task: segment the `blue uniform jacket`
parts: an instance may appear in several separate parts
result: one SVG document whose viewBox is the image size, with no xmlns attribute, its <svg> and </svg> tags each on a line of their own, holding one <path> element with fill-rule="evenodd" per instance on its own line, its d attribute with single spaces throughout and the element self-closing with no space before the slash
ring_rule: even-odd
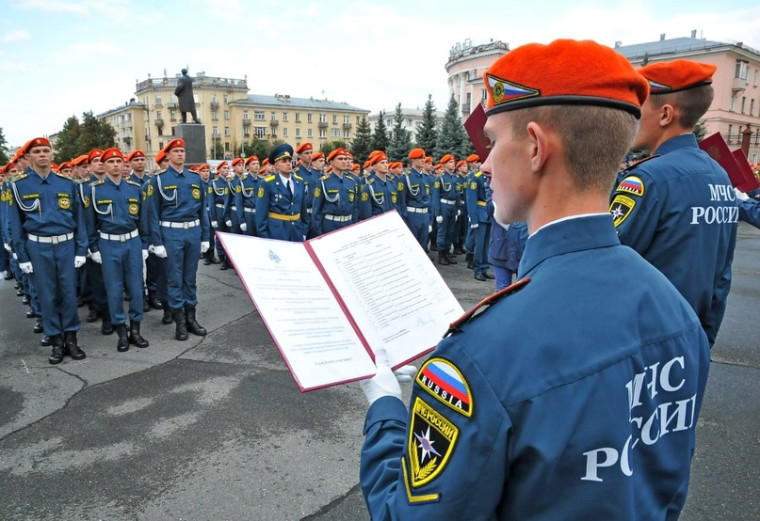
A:
<svg viewBox="0 0 760 521">
<path fill-rule="evenodd" d="M 726 173 L 720 165 L 698 148 L 694 134 L 688 133 L 668 140 L 655 151 L 656 157 L 638 163 L 622 177 L 613 194 L 610 208 L 621 242 L 633 248 L 658 269 L 674 284 L 696 311 L 712 345 L 715 341 L 723 318 L 731 282 L 731 268 L 736 237 L 738 214 L 734 190 Z"/>
<path fill-rule="evenodd" d="M 229 184 L 226 179 L 217 177 L 209 182 L 208 190 L 209 200 L 208 207 L 210 220 L 217 222 L 218 225 L 223 227 L 225 222 L 231 219 L 230 210 L 231 203 L 230 202 L 231 197 Z"/>
<path fill-rule="evenodd" d="M 291 173 L 293 181 L 293 195 L 292 198 L 287 188 L 281 181 L 279 174 L 272 174 L 259 180 L 256 204 L 256 226 L 259 237 L 298 242 L 303 241 L 308 232 L 309 224 L 306 209 L 306 196 L 304 183 L 301 178 Z"/>
<path fill-rule="evenodd" d="M 90 186 L 91 195 L 87 202 L 86 206 L 89 216 L 87 220 L 88 226 L 89 247 L 92 252 L 99 251 L 99 232 L 114 235 L 122 235 L 137 230 L 143 244 L 143 250 L 148 248 L 148 209 L 144 199 L 147 194 L 139 183 L 125 178 L 117 186 L 108 176 L 104 180 L 93 182 Z"/>
<path fill-rule="evenodd" d="M 234 179 L 233 190 L 233 200 L 239 222 L 245 222 L 245 217 L 246 207 L 250 210 L 255 210 L 257 195 L 258 181 L 258 177 L 245 172 L 241 177 Z"/>
<path fill-rule="evenodd" d="M 166 170 L 154 175 L 151 179 L 146 190 L 146 201 L 149 205 L 148 224 L 151 245 L 158 246 L 163 245 L 160 221 L 189 223 L 198 220 L 201 227 L 201 242 L 208 242 L 210 238 L 210 228 L 206 203 L 206 194 L 203 188 L 203 182 L 198 174 L 187 169 L 179 172 L 170 166 Z"/>
<path fill-rule="evenodd" d="M 738 201 L 739 209 L 739 219 L 753 225 L 754 226 L 760 228 L 760 202 L 752 198 L 742 201 Z"/>
<path fill-rule="evenodd" d="M 431 208 L 432 180 L 430 176 L 422 173 L 412 168 L 408 174 L 402 174 L 399 178 L 398 184 L 403 184 L 403 189 L 399 190 L 399 207 L 402 212 L 402 216 L 407 215 L 406 207 L 427 208 L 429 212 Z"/>
<path fill-rule="evenodd" d="M 473 173 L 469 180 L 466 191 L 466 199 L 468 216 L 471 224 L 481 223 L 485 223 L 489 222 L 489 215 L 486 207 L 487 203 L 487 191 L 489 187 L 488 178 L 480 171 Z"/>
<path fill-rule="evenodd" d="M 373 171 L 361 188 L 361 198 L 359 216 L 360 220 L 373 216 L 381 214 L 397 208 L 398 204 L 398 195 L 395 181 L 391 176 L 386 174 L 385 182 Z"/>
<path fill-rule="evenodd" d="M 433 190 L 431 196 L 432 213 L 434 217 L 442 214 L 442 205 L 441 198 L 454 203 L 446 206 L 448 210 L 456 211 L 458 198 L 457 185 L 458 177 L 454 174 L 444 172 L 441 176 L 435 179 L 433 183 Z"/>
<path fill-rule="evenodd" d="M 493 265 L 503 267 L 512 271 L 516 271 L 519 265 L 528 236 L 527 224 L 523 222 L 510 224 L 506 229 L 497 223 L 492 226 L 490 236 L 490 242 L 488 256 L 489 262 Z"/>
<path fill-rule="evenodd" d="M 20 173 L 11 181 L 8 217 L 14 251 L 17 255 L 19 263 L 29 262 L 25 243 L 27 234 L 46 237 L 73 233 L 76 243 L 75 256 L 85 256 L 87 252 L 87 234 L 82 204 L 80 203 L 76 182 L 66 177 L 51 171 L 44 180 L 35 171 Z"/>
<path fill-rule="evenodd" d="M 521 287 L 502 290 L 502 298 L 480 314 L 454 327 L 416 374 L 409 413 L 399 399 L 383 396 L 368 410 L 359 477 L 373 520 L 570 520 L 601 520 L 632 521 L 675 519 L 685 500 L 697 421 L 709 368 L 709 345 L 695 313 L 665 277 L 629 248 L 620 245 L 608 215 L 594 215 L 559 221 L 540 229 L 528 240 L 518 276 L 531 279 Z"/>
<path fill-rule="evenodd" d="M 313 211 L 312 215 L 314 231 L 318 235 L 324 234 L 323 223 L 326 215 L 331 215 L 343 217 L 351 217 L 351 222 L 357 222 L 359 216 L 360 188 L 360 181 L 353 175 L 346 171 L 341 177 L 333 172 L 320 178 L 314 191 Z"/>
</svg>

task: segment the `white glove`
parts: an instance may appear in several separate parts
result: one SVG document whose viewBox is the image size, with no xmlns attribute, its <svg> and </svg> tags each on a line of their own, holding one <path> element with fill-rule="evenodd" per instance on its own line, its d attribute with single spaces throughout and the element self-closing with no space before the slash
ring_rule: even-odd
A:
<svg viewBox="0 0 760 521">
<path fill-rule="evenodd" d="M 247 230 L 247 223 L 243 222 L 240 225 L 240 229 L 242 232 L 246 232 Z"/>
<path fill-rule="evenodd" d="M 480 226 L 479 225 L 478 223 L 474 223 L 470 225 L 470 228 L 472 229 L 476 229 Z"/>
<path fill-rule="evenodd" d="M 432 225 L 429 225 L 428 230 L 429 233 L 433 232 L 432 231 Z"/>
<path fill-rule="evenodd" d="M 211 221 L 211 226 L 214 228 L 218 228 L 218 221 L 214 220 Z"/>
<path fill-rule="evenodd" d="M 734 189 L 737 199 L 744 201 L 744 200 L 748 200 L 749 198 L 746 193 L 742 192 L 736 188 L 734 188 Z"/>
<path fill-rule="evenodd" d="M 166 248 L 162 245 L 158 246 L 154 246 L 154 250 L 153 252 L 157 257 L 161 258 L 165 258 L 167 257 L 167 253 Z"/>
<path fill-rule="evenodd" d="M 10 253 L 11 251 L 12 253 L 12 249 L 10 245 L 11 244 L 6 243 L 3 244 L 5 250 Z"/>
<path fill-rule="evenodd" d="M 91 258 L 94 262 L 98 264 L 102 264 L 102 256 L 100 252 L 96 251 L 97 252 L 92 252 L 91 257 Z"/>
<path fill-rule="evenodd" d="M 436 216 L 436 222 L 439 224 L 443 223 L 443 216 L 439 215 L 440 216 Z"/>
<path fill-rule="evenodd" d="M 33 267 L 31 262 L 22 262 L 24 263 L 19 263 L 19 267 L 23 273 L 28 274 L 32 274 L 33 272 Z"/>
<path fill-rule="evenodd" d="M 457 216 L 461 216 L 462 215 L 462 211 L 463 210 L 459 209 L 457 211 Z"/>
<path fill-rule="evenodd" d="M 149 256 L 149 252 L 147 249 L 143 249 L 142 252 L 142 257 L 143 261 L 147 260 L 148 256 Z"/>
<path fill-rule="evenodd" d="M 230 220 L 226 220 L 228 221 L 225 221 L 226 226 L 229 228 L 233 227 L 232 226 L 232 221 Z"/>
<path fill-rule="evenodd" d="M 85 265 L 87 258 L 86 256 L 75 256 L 74 263 L 75 270 Z M 99 257 L 100 253 L 96 252 Z"/>
<path fill-rule="evenodd" d="M 210 242 L 208 241 L 203 241 L 200 243 L 201 253 L 205 253 L 209 250 L 210 246 Z"/>
<path fill-rule="evenodd" d="M 386 351 L 383 349 L 379 349 L 375 352 L 377 371 L 374 377 L 368 380 L 361 381 L 360 385 L 370 405 L 380 398 L 387 396 L 393 396 L 402 401 L 402 393 L 399 382 L 410 382 L 418 370 L 413 366 L 409 365 L 399 368 L 396 372 L 392 371 L 388 360 Z"/>
</svg>

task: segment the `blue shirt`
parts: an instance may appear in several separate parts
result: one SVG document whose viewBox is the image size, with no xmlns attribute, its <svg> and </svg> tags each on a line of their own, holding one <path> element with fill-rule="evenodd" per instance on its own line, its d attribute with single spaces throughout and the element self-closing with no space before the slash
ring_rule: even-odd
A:
<svg viewBox="0 0 760 521">
<path fill-rule="evenodd" d="M 426 208 L 431 209 L 431 201 L 432 185 L 431 176 L 422 173 L 413 168 L 408 174 L 402 174 L 399 178 L 399 182 L 403 184 L 403 189 L 399 191 L 400 201 L 400 205 L 405 211 L 405 207 Z"/>
<path fill-rule="evenodd" d="M 146 190 L 146 202 L 150 204 L 149 221 L 150 244 L 156 246 L 163 245 L 160 229 L 160 222 L 190 222 L 198 220 L 201 227 L 201 242 L 208 242 L 210 237 L 209 226 L 203 182 L 198 174 L 187 169 L 179 172 L 169 165 L 166 170 L 155 175 L 151 179 Z"/>
<path fill-rule="evenodd" d="M 137 229 L 142 240 L 144 249 L 147 248 L 148 242 L 147 232 L 148 214 L 147 206 L 144 205 L 143 189 L 139 183 L 123 178 L 119 184 L 115 183 L 107 176 L 104 180 L 93 182 L 90 186 L 91 194 L 87 206 L 87 210 L 90 214 L 88 230 L 90 250 L 94 252 L 99 250 L 98 244 L 99 232 L 115 235 L 127 234 Z"/>
<path fill-rule="evenodd" d="M 387 173 L 384 181 L 373 171 L 369 176 L 361 188 L 361 199 L 359 216 L 359 220 L 378 215 L 397 208 L 398 204 L 398 196 L 396 182 Z"/>
<path fill-rule="evenodd" d="M 355 176 L 347 172 L 340 176 L 333 172 L 320 178 L 314 191 L 313 213 L 312 215 L 315 233 L 319 235 L 323 233 L 322 224 L 326 215 L 345 217 L 350 217 L 353 222 L 358 221 L 359 210 L 360 182 Z"/>
<path fill-rule="evenodd" d="M 487 191 L 489 188 L 489 182 L 488 177 L 484 175 L 480 170 L 471 175 L 466 190 L 466 200 L 468 215 L 471 224 L 480 223 L 485 223 L 489 222 L 489 216 L 487 208 Z"/>
<path fill-rule="evenodd" d="M 458 199 L 457 184 L 458 177 L 454 174 L 445 171 L 442 175 L 434 180 L 431 202 L 434 216 L 441 215 L 442 204 L 451 210 L 455 210 Z M 453 202 L 453 204 L 448 204 L 441 202 L 441 198 Z"/>
</svg>

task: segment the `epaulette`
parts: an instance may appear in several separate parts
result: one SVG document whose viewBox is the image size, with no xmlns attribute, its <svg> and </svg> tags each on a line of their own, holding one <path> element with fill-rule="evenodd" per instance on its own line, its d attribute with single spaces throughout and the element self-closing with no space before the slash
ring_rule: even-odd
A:
<svg viewBox="0 0 760 521">
<path fill-rule="evenodd" d="M 270 175 L 264 178 L 265 183 L 266 182 L 270 182 L 275 179 L 276 176 L 273 174 Z"/>
<path fill-rule="evenodd" d="M 60 178 L 66 179 L 72 181 L 74 180 L 71 177 L 61 173 L 52 171 L 54 174 Z"/>
<path fill-rule="evenodd" d="M 328 174 L 321 176 L 321 180 L 325 181 L 329 179 L 329 174 Z"/>
<path fill-rule="evenodd" d="M 156 175 L 160 175 L 166 172 L 168 170 L 164 169 L 157 172 L 153 174 Z"/>
<path fill-rule="evenodd" d="M 24 172 L 14 174 L 11 178 L 11 182 L 16 182 L 24 179 L 28 177 L 28 176 L 29 175 Z"/>
<path fill-rule="evenodd" d="M 126 182 L 131 185 L 140 188 L 142 188 L 142 185 L 130 179 L 125 179 Z"/>
<path fill-rule="evenodd" d="M 658 154 L 654 154 L 649 156 L 645 158 L 640 159 L 634 162 L 624 169 L 623 172 L 627 172 L 642 164 L 643 163 L 660 156 Z"/>
<path fill-rule="evenodd" d="M 477 171 L 474 175 L 474 177 L 479 177 L 483 175 L 482 172 L 483 171 Z"/>
<path fill-rule="evenodd" d="M 368 184 L 372 184 L 376 181 L 375 180 L 374 178 L 370 178 L 366 180 L 366 183 Z"/>
<path fill-rule="evenodd" d="M 451 323 L 448 330 L 444 336 L 444 338 L 456 333 L 461 332 L 461 327 L 486 311 L 493 305 L 505 297 L 513 294 L 521 290 L 530 282 L 530 278 L 526 277 L 492 294 L 481 301 L 458 319 Z"/>
<path fill-rule="evenodd" d="M 303 178 L 301 176 L 294 174 L 294 177 L 299 180 L 302 180 L 303 182 Z"/>
<path fill-rule="evenodd" d="M 105 183 L 105 180 L 96 180 L 98 181 L 90 182 L 91 186 L 97 186 L 101 185 Z"/>
</svg>

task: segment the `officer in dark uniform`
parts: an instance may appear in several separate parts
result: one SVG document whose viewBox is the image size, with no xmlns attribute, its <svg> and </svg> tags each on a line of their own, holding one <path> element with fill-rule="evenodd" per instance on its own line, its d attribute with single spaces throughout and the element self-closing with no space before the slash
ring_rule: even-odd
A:
<svg viewBox="0 0 760 521">
<path fill-rule="evenodd" d="M 87 251 L 87 237 L 82 205 L 79 203 L 77 185 L 70 179 L 51 172 L 52 149 L 47 138 L 35 138 L 24 148 L 24 153 L 31 164 L 32 173 L 20 173 L 11 183 L 13 200 L 8 212 L 13 242 L 13 248 L 18 257 L 20 267 L 25 274 L 33 274 L 36 287 L 46 289 L 38 293 L 44 333 L 51 338 L 53 349 L 48 361 L 52 364 L 59 364 L 66 353 L 77 361 L 85 358 L 85 353 L 77 346 L 77 331 L 81 328 L 76 303 L 76 269 L 85 264 Z"/>
<path fill-rule="evenodd" d="M 456 321 L 414 378 L 409 412 L 401 400 L 401 389 L 382 349 L 376 351 L 377 375 L 360 383 L 370 404 L 364 427 L 365 441 L 361 456 L 360 481 L 372 520 L 545 520 L 574 519 L 630 521 L 677 518 L 686 498 L 697 423 L 709 367 L 709 344 L 692 309 L 665 277 L 631 249 L 621 245 L 607 210 L 616 169 L 635 133 L 639 108 L 646 98 L 649 86 L 622 55 L 592 41 L 558 40 L 548 45 L 532 44 L 518 48 L 498 59 L 483 77 L 488 94 L 485 131 L 493 146 L 482 170 L 491 173 L 496 217 L 501 222 L 526 221 L 530 234 L 520 266 L 520 282 L 490 297 L 477 309 Z M 579 133 L 589 142 L 577 145 Z M 590 146 L 595 154 L 582 153 Z"/>
<path fill-rule="evenodd" d="M 440 161 L 443 167 L 441 175 L 434 178 L 433 192 L 431 199 L 433 214 L 438 225 L 437 230 L 436 244 L 438 252 L 438 262 L 443 265 L 456 264 L 456 260 L 451 252 L 451 248 L 454 241 L 457 213 L 456 209 L 458 196 L 457 192 L 456 161 L 455 156 L 451 154 L 445 154 Z"/>
<path fill-rule="evenodd" d="M 198 336 L 205 336 L 207 332 L 196 320 L 197 293 L 197 271 L 199 258 L 209 247 L 210 232 L 204 193 L 199 175 L 185 168 L 185 141 L 178 138 L 170 141 L 164 149 L 169 161 L 167 169 L 151 178 L 146 194 L 150 207 L 150 242 L 156 256 L 167 259 L 166 269 L 169 304 L 176 326 L 175 335 L 176 340 L 187 340 L 189 331 Z"/>
<path fill-rule="evenodd" d="M 321 178 L 314 190 L 313 214 L 312 215 L 314 231 L 317 236 L 345 227 L 359 221 L 360 181 L 349 171 L 352 165 L 350 153 L 345 149 L 339 147 L 329 153 L 327 159 L 333 170 Z"/>
<path fill-rule="evenodd" d="M 422 173 L 425 156 L 425 151 L 419 147 L 410 151 L 408 156 L 412 163 L 411 171 L 399 178 L 399 210 L 413 234 L 423 249 L 428 250 L 427 245 L 431 224 L 431 196 L 432 186 L 429 175 Z"/>
<path fill-rule="evenodd" d="M 259 237 L 297 242 L 301 242 L 305 240 L 309 227 L 309 223 L 306 211 L 306 195 L 304 181 L 293 174 L 292 158 L 293 150 L 289 144 L 284 143 L 273 148 L 269 155 L 267 163 L 272 165 L 273 173 L 260 180 L 258 186 L 255 219 L 257 231 Z"/>
<path fill-rule="evenodd" d="M 143 204 L 143 185 L 130 179 L 122 179 L 121 172 L 124 161 L 121 151 L 116 148 L 107 148 L 101 158 L 107 174 L 104 180 L 92 183 L 88 223 L 89 242 L 92 260 L 102 266 L 111 322 L 118 336 L 117 347 L 118 352 L 128 351 L 130 343 L 145 349 L 150 344 L 141 336 L 140 327 L 143 317 L 144 299 L 132 297 L 129 301 L 129 333 L 127 333 L 126 319 L 123 308 L 123 293 L 135 296 L 142 293 L 143 283 L 143 261 L 148 257 L 147 212 Z"/>
<path fill-rule="evenodd" d="M 643 107 L 639 132 L 634 142 L 634 149 L 652 150 L 651 159 L 639 162 L 623 175 L 613 194 L 610 208 L 621 242 L 633 248 L 658 269 L 673 283 L 695 310 L 706 332 L 711 345 L 715 342 L 724 313 L 731 282 L 731 267 L 736 239 L 738 216 L 734 190 L 725 170 L 698 147 L 693 128 L 710 106 L 713 98 L 712 77 L 716 66 L 685 60 L 650 64 L 639 71 L 650 83 L 650 95 Z"/>
</svg>

